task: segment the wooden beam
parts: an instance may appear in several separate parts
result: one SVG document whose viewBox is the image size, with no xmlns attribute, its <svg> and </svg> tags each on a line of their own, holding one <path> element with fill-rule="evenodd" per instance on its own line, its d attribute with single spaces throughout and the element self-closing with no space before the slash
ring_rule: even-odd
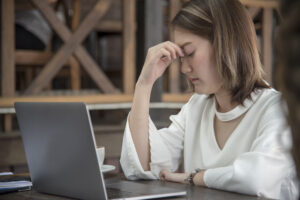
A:
<svg viewBox="0 0 300 200">
<path fill-rule="evenodd" d="M 135 31 L 135 26 L 136 20 L 135 16 L 136 10 L 135 5 L 136 7 L 136 1 L 134 0 L 124 0 L 123 3 L 123 58 L 123 89 L 124 93 L 129 94 L 133 94 L 134 92 L 136 77 L 136 64 L 135 60 L 136 60 L 135 48 L 136 44 Z"/>
<path fill-rule="evenodd" d="M 279 0 L 240 0 L 241 3 L 247 6 L 255 7 L 268 8 L 274 8 L 274 9 L 279 7 Z"/>
<path fill-rule="evenodd" d="M 44 51 L 26 50 L 16 50 L 15 53 L 15 59 L 16 65 L 33 65 L 34 62 L 34 65 L 43 65 L 47 63 L 51 58 L 53 55 L 53 53 L 47 51 L 43 52 Z"/>
<path fill-rule="evenodd" d="M 262 8 L 256 7 L 250 7 L 247 9 L 251 18 L 252 19 L 253 19 L 257 16 L 261 9 Z"/>
<path fill-rule="evenodd" d="M 119 103 L 125 103 L 132 102 L 133 98 L 133 94 L 108 94 L 102 95 L 104 94 L 98 95 L 93 94 L 91 95 L 70 95 L 66 96 L 66 95 L 44 96 L 30 96 L 8 97 L 4 97 L 0 98 L 0 108 L 13 108 L 15 102 L 84 102 L 87 104 L 105 104 L 110 103 L 108 104 Z M 187 102 L 192 95 L 193 94 L 176 94 L 166 93 L 162 95 L 162 98 L 163 102 L 178 103 L 183 103 Z"/>
<path fill-rule="evenodd" d="M 79 90 L 81 86 L 81 74 L 80 65 L 76 58 L 73 56 L 72 56 L 69 61 L 70 68 L 71 86 L 72 90 Z M 71 23 L 72 32 L 73 32 L 78 28 L 80 20 L 80 0 L 75 0 L 71 3 L 73 3 L 73 13 Z"/>
<path fill-rule="evenodd" d="M 78 46 L 75 51 L 75 55 L 91 77 L 95 82 L 100 89 L 107 93 L 113 93 L 118 92 L 109 80 L 101 70 L 100 68 L 95 62 L 89 55 L 87 51 L 77 42 Z M 72 34 L 60 20 L 58 20 L 53 10 L 45 1 L 39 0 L 31 0 L 47 20 L 49 23 L 62 39 L 63 41 L 67 42 L 70 38 Z M 86 25 L 93 26 L 102 16 L 92 16 L 98 19 L 93 19 L 91 23 Z M 38 90 L 32 91 L 30 90 L 26 93 L 31 93 L 40 91 L 42 87 L 38 87 Z M 111 1 L 102 1 L 108 3 Z M 94 10 L 100 9 L 95 7 Z M 35 83 L 35 87 L 36 85 L 38 83 Z M 106 8 L 107 10 L 108 4 Z M 72 48 L 76 47 L 73 46 Z M 58 58 L 61 59 L 63 58 Z"/>
<path fill-rule="evenodd" d="M 192 95 L 192 93 L 184 94 L 176 94 L 167 93 L 163 94 L 162 102 L 163 101 L 164 102 L 187 102 L 190 98 Z"/>
<path fill-rule="evenodd" d="M 80 4 L 80 0 L 73 0 L 73 12 L 71 24 L 72 31 L 75 31 L 79 24 L 80 20 L 80 6 L 81 8 Z"/>
<path fill-rule="evenodd" d="M 81 76 L 80 65 L 79 63 L 74 56 L 72 56 L 69 61 L 70 69 L 71 85 L 72 90 L 79 90 L 81 87 Z"/>
<path fill-rule="evenodd" d="M 15 60 L 14 56 L 15 42 L 14 13 L 14 0 L 1 0 L 1 96 L 14 96 L 15 92 Z M 4 115 L 4 132 L 12 132 L 12 115 Z"/>
<path fill-rule="evenodd" d="M 2 68 L 1 75 L 1 95 L 4 96 L 14 96 L 15 90 L 15 60 L 14 56 L 15 42 L 14 16 L 14 1 L 10 0 L 1 0 L 1 70 Z"/>
<path fill-rule="evenodd" d="M 7 133 L 12 132 L 12 115 L 10 114 L 5 114 L 4 117 L 4 132 Z"/>
<path fill-rule="evenodd" d="M 262 47 L 263 61 L 263 65 L 265 73 L 265 79 L 268 83 L 272 85 L 272 46 L 273 36 L 272 32 L 273 24 L 273 9 L 271 8 L 264 8 L 263 13 L 263 22 L 262 29 L 263 27 L 262 34 Z"/>
<path fill-rule="evenodd" d="M 100 20 L 98 24 L 95 26 L 95 30 L 103 32 L 112 32 L 121 33 L 122 31 L 122 23 L 121 21 L 111 20 Z"/>
<path fill-rule="evenodd" d="M 109 103 L 110 103 L 131 102 L 133 98 L 133 95 L 113 94 L 109 95 L 109 94 L 105 95 L 87 95 L 67 96 L 35 96 L 9 97 L 5 97 L 0 99 L 0 107 L 5 108 L 11 108 L 13 107 L 15 102 L 84 102 L 88 104 Z"/>
</svg>

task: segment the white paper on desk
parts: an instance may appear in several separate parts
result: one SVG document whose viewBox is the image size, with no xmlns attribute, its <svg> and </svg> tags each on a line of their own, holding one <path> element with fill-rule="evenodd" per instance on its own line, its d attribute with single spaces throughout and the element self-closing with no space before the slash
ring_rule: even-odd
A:
<svg viewBox="0 0 300 200">
<path fill-rule="evenodd" d="M 10 175 L 14 175 L 13 174 L 12 172 L 0 172 L 0 176 Z"/>
<path fill-rule="evenodd" d="M 23 180 L 19 180 L 21 181 L 0 181 L 0 193 L 6 192 L 7 191 L 23 189 L 30 189 L 32 186 L 32 182 Z M 0 176 L 13 175 L 13 173 L 11 172 L 2 172 L 1 171 Z"/>
<path fill-rule="evenodd" d="M 30 187 L 32 186 L 32 182 L 28 181 L 10 181 L 6 182 L 0 182 L 0 190 L 3 189 L 12 189 L 17 188 L 15 189 L 20 188 Z"/>
</svg>

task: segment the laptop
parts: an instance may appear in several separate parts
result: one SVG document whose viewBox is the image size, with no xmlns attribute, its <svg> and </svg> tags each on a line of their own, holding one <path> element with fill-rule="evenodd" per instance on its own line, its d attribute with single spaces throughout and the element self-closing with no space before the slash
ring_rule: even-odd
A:
<svg viewBox="0 0 300 200">
<path fill-rule="evenodd" d="M 102 172 L 97 160 L 96 151 L 96 144 L 91 121 L 88 109 L 84 103 L 42 103 L 16 102 L 15 108 L 24 146 L 30 174 L 34 190 L 40 192 L 81 199 L 143 199 L 182 196 L 186 195 L 186 191 L 154 184 L 146 184 L 130 181 L 121 181 L 105 183 Z"/>
</svg>

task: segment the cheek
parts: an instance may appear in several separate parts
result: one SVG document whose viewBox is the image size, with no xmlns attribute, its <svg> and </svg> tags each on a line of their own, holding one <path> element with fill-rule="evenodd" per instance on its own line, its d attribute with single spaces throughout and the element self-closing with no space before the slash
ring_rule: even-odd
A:
<svg viewBox="0 0 300 200">
<path fill-rule="evenodd" d="M 202 54 L 198 53 L 200 54 L 198 54 L 194 57 L 193 62 L 194 70 L 197 72 L 201 72 L 203 75 L 210 76 L 210 72 L 212 69 L 211 70 L 212 64 L 211 59 L 208 57 L 210 56 L 206 54 L 208 53 Z"/>
<path fill-rule="evenodd" d="M 201 55 L 203 56 L 199 56 L 195 59 L 194 60 L 193 64 L 194 68 L 194 72 L 197 74 L 200 79 L 208 84 L 217 85 L 219 85 L 221 82 L 219 78 L 214 60 L 209 57 L 209 55 Z"/>
</svg>

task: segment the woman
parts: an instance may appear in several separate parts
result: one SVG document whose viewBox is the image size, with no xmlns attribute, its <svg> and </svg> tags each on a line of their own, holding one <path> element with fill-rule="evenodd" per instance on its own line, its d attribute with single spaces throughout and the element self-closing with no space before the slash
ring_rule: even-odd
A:
<svg viewBox="0 0 300 200">
<path fill-rule="evenodd" d="M 280 94 L 269 86 L 263 79 L 261 65 L 256 44 L 256 37 L 252 21 L 239 1 L 235 0 L 197 0 L 188 2 L 177 15 L 173 22 L 175 38 L 174 42 L 164 42 L 149 49 L 142 71 L 136 85 L 132 107 L 125 130 L 121 158 L 121 164 L 127 179 L 159 179 L 183 183 L 187 183 L 219 189 L 272 198 L 279 198 L 283 195 L 294 195 L 293 172 L 293 165 L 286 150 L 282 146 L 281 139 L 285 138 L 289 139 L 289 132 L 286 127 L 284 117 L 280 111 Z M 157 130 L 149 117 L 149 102 L 151 90 L 154 83 L 164 72 L 171 62 L 179 58 L 181 62 L 181 70 L 192 84 L 195 93 L 177 115 L 170 117 L 172 124 L 167 128 Z M 183 161 L 185 173 L 174 173 Z"/>
</svg>

